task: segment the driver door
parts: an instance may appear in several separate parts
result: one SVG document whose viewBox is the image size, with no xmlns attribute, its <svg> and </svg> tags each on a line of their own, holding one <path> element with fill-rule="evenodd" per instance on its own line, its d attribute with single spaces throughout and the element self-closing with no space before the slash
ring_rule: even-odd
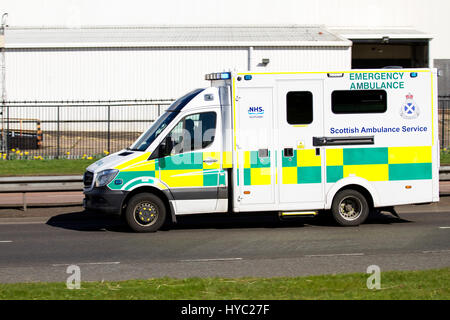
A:
<svg viewBox="0 0 450 320">
<path fill-rule="evenodd" d="M 220 123 L 220 112 L 216 110 L 209 110 L 185 115 L 173 128 L 164 140 L 167 145 L 168 154 L 160 158 L 158 162 L 161 180 L 170 190 L 174 199 L 177 213 L 184 214 L 207 212 L 213 212 L 217 209 L 220 163 L 221 140 L 215 137 L 217 132 L 221 132 Z"/>
</svg>

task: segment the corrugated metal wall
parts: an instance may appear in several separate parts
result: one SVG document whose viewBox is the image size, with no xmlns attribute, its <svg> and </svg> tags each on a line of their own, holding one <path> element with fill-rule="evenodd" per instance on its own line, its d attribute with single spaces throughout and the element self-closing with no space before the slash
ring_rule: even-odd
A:
<svg viewBox="0 0 450 320">
<path fill-rule="evenodd" d="M 253 62 L 255 71 L 301 71 L 342 70 L 351 68 L 351 47 L 326 47 L 322 48 L 314 47 L 256 47 L 253 51 Z M 269 58 L 271 62 L 265 67 L 260 64 L 263 58 Z"/>
<path fill-rule="evenodd" d="M 244 47 L 228 48 L 209 47 L 211 48 L 116 48 L 102 49 L 98 48 L 48 49 L 7 49 L 6 58 L 6 77 L 8 100 L 105 100 L 128 99 L 168 99 L 175 98 L 194 88 L 208 86 L 209 83 L 203 80 L 206 73 L 233 69 L 248 70 L 248 48 Z M 254 71 L 271 70 L 281 70 L 286 71 L 301 70 L 346 69 L 351 67 L 351 53 L 349 48 L 341 47 L 284 47 L 282 48 L 254 48 L 253 55 Z M 258 66 L 262 58 L 270 58 L 270 63 L 265 67 Z"/>
<path fill-rule="evenodd" d="M 232 66 L 242 69 L 247 67 L 247 50 L 230 48 L 208 49 L 178 48 L 124 48 L 102 49 L 73 49 L 33 49 L 21 50 L 7 49 L 7 81 L 8 100 L 104 100 L 127 99 L 160 99 L 175 98 L 187 90 L 208 85 L 203 79 L 205 73 L 223 69 Z"/>
</svg>

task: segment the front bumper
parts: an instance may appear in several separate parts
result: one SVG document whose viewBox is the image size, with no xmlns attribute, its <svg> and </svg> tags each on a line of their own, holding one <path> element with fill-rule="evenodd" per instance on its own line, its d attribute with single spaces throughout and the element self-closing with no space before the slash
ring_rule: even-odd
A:
<svg viewBox="0 0 450 320">
<path fill-rule="evenodd" d="M 114 191 L 106 187 L 97 188 L 95 187 L 89 190 L 85 190 L 84 193 L 85 197 L 83 201 L 83 207 L 89 210 L 120 215 L 123 204 L 125 199 L 128 192 L 125 191 L 115 190 Z"/>
</svg>

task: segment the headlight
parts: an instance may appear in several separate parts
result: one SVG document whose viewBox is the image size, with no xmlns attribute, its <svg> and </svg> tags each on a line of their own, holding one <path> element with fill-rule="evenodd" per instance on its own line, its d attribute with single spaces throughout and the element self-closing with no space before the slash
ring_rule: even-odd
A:
<svg viewBox="0 0 450 320">
<path fill-rule="evenodd" d="M 97 187 L 101 187 L 106 185 L 110 182 L 112 181 L 119 171 L 120 170 L 114 169 L 107 169 L 109 170 L 104 170 L 98 173 L 95 182 L 95 186 Z"/>
</svg>

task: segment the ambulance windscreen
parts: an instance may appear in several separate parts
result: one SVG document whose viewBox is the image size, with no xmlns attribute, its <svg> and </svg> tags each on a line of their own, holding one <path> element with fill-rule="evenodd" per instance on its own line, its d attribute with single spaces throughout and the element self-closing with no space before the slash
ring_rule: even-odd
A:
<svg viewBox="0 0 450 320">
<path fill-rule="evenodd" d="M 133 145 L 126 149 L 136 151 L 145 151 L 151 144 L 159 135 L 170 123 L 177 115 L 182 109 L 185 106 L 196 96 L 205 89 L 197 89 L 192 91 L 178 99 L 168 108 L 166 112 L 159 117 L 148 130 L 139 137 Z"/>
</svg>

